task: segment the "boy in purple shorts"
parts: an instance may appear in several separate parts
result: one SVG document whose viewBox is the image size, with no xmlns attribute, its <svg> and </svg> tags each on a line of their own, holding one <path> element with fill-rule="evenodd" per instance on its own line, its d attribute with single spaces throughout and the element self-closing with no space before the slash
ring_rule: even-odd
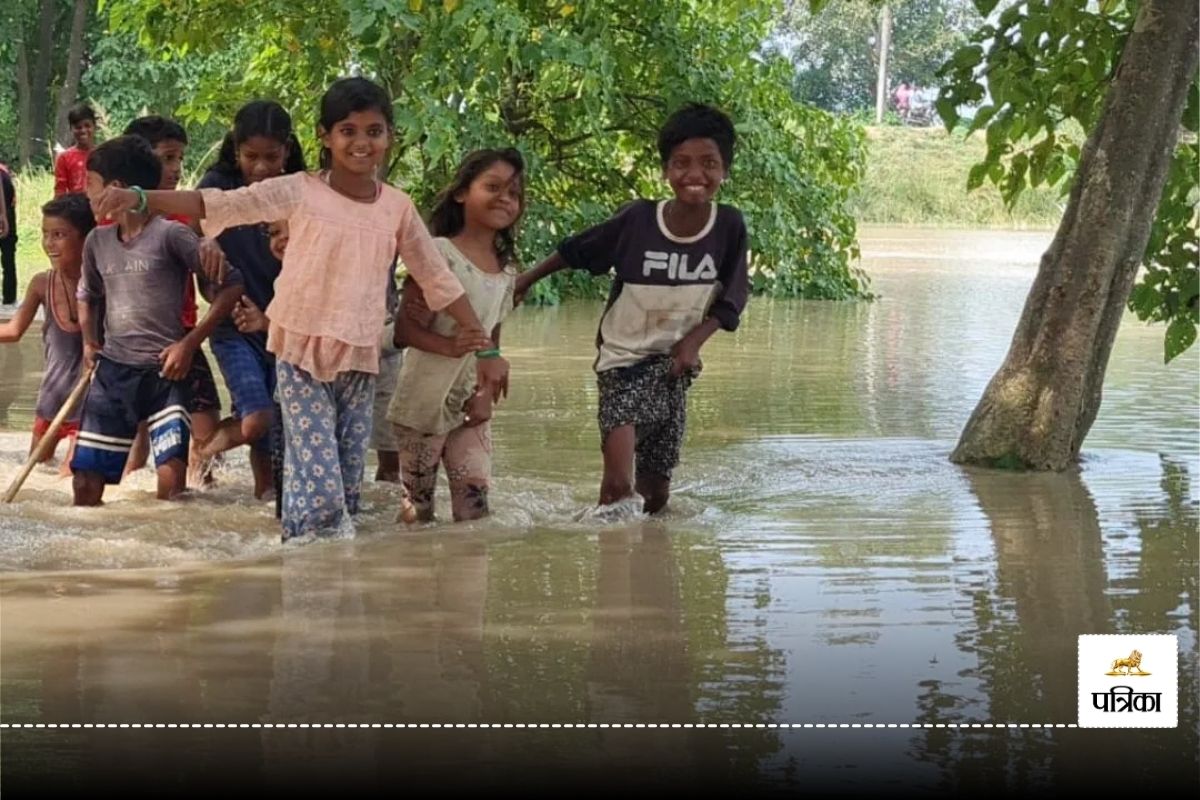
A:
<svg viewBox="0 0 1200 800">
<path fill-rule="evenodd" d="M 82 276 L 77 294 L 86 365 L 95 364 L 94 378 L 84 402 L 80 430 L 72 465 L 75 505 L 100 504 L 106 484 L 119 483 L 140 421 L 148 421 L 151 448 L 158 474 L 158 498 L 171 499 L 184 489 L 190 432 L 188 372 L 199 345 L 234 306 L 242 290 L 240 273 L 230 268 L 205 317 L 186 335 L 181 316 L 185 281 L 201 274 L 199 239 L 186 225 L 136 210 L 122 215 L 113 224 L 95 229 L 84 244 Z M 87 162 L 87 193 L 93 204 L 106 186 L 158 187 L 162 166 L 144 138 L 123 135 L 93 150 Z M 103 318 L 103 343 L 98 321 Z"/>
</svg>

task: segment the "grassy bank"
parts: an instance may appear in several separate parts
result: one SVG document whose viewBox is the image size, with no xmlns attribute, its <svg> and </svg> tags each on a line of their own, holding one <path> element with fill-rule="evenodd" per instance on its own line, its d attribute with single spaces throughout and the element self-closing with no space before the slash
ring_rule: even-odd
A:
<svg viewBox="0 0 1200 800">
<path fill-rule="evenodd" d="M 970 168 L 984 157 L 986 147 L 981 133 L 965 140 L 961 135 L 948 135 L 943 128 L 908 128 L 895 126 L 868 128 L 868 163 L 866 176 L 853 200 L 853 211 L 860 222 L 980 228 L 1054 228 L 1060 219 L 1063 200 L 1055 189 L 1041 187 L 1024 191 L 1011 213 L 1005 207 L 998 190 L 987 183 L 971 192 L 966 192 L 966 181 Z"/>
<path fill-rule="evenodd" d="M 23 296 L 30 277 L 48 267 L 41 246 L 41 205 L 53 197 L 54 185 L 53 173 L 38 170 L 19 173 L 13 177 L 17 199 L 18 244 L 16 255 L 18 278 L 18 301 Z"/>
<path fill-rule="evenodd" d="M 980 228 L 1050 228 L 1056 226 L 1062 211 L 1057 191 L 1043 188 L 1025 191 L 1010 215 L 996 189 L 988 184 L 968 193 L 964 187 L 970 167 L 982 158 L 985 147 L 981 135 L 968 139 L 948 135 L 941 128 L 925 129 L 896 127 L 868 128 L 869 156 L 866 176 L 853 201 L 853 210 L 860 222 Z M 20 287 L 26 286 L 31 275 L 45 268 L 40 245 L 40 206 L 53 195 L 53 175 L 44 171 L 33 171 L 17 176 L 19 246 L 17 256 Z"/>
</svg>

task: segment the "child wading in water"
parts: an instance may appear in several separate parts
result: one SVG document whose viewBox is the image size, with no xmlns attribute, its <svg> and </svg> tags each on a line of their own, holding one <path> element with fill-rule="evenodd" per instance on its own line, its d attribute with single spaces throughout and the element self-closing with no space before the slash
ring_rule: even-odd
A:
<svg viewBox="0 0 1200 800">
<path fill-rule="evenodd" d="M 536 281 L 568 266 L 601 275 L 615 269 L 613 286 L 599 326 L 596 371 L 598 375 L 599 418 L 604 466 L 599 502 L 603 507 L 639 493 L 646 513 L 659 512 L 668 502 L 672 471 L 678 463 L 685 429 L 687 389 L 701 370 L 700 348 L 717 329 L 735 331 L 748 296 L 747 235 L 742 215 L 736 208 L 712 201 L 731 168 L 735 136 L 732 123 L 722 112 L 696 103 L 673 113 L 659 133 L 658 148 L 665 177 L 675 196 L 670 201 L 637 200 L 623 207 L 609 220 L 568 239 L 538 267 L 517 277 L 518 298 Z"/>
<path fill-rule="evenodd" d="M 188 481 L 193 487 L 213 483 L 208 459 L 198 452 L 197 445 L 211 437 L 220 418 L 220 400 L 211 366 L 202 348 L 196 348 L 188 378 L 190 398 L 188 409 L 191 426 L 191 440 L 188 463 Z M 177 121 L 154 115 L 134 119 L 126 127 L 124 134 L 140 136 L 148 142 L 163 168 L 158 189 L 175 190 L 181 180 L 188 139 L 186 132 Z M 150 454 L 147 427 L 145 422 L 139 428 L 126 468 L 126 474 L 144 467 Z M 197 327 L 197 310 L 195 282 L 189 277 L 185 283 L 181 317 L 185 333 Z M 225 258 L 218 245 L 211 240 L 201 239 L 201 263 L 218 263 Z M 183 215 L 167 215 L 168 219 L 185 224 L 199 232 L 198 226 Z"/>
<path fill-rule="evenodd" d="M 75 297 L 80 276 L 84 241 L 96 224 L 87 197 L 80 192 L 59 196 L 42 207 L 42 247 L 51 264 L 51 269 L 34 276 L 27 289 L 25 297 L 12 320 L 0 324 L 0 343 L 18 342 L 32 322 L 39 306 L 44 312 L 42 331 L 45 360 L 45 369 L 37 398 L 31 452 L 38 444 L 78 380 L 83 359 L 83 349 Z M 70 447 L 62 465 L 62 474 L 69 474 L 68 466 L 78 431 L 81 409 L 77 408 L 58 429 L 55 445 L 64 438 L 70 438 Z M 54 455 L 52 450 L 45 455 L 47 460 Z"/>
<path fill-rule="evenodd" d="M 212 306 L 192 331 L 185 330 L 182 320 L 184 284 L 202 269 L 199 239 L 189 227 L 148 212 L 143 189 L 123 187 L 159 186 L 163 167 L 145 139 L 139 136 L 121 136 L 98 147 L 88 158 L 88 195 L 98 219 L 111 217 L 117 223 L 94 229 L 85 242 L 82 275 L 77 294 L 85 362 L 96 361 L 94 378 L 85 399 L 77 445 L 71 464 L 76 505 L 99 505 L 106 484 L 119 483 L 139 423 L 146 420 L 157 472 L 159 499 L 170 499 L 183 490 L 189 441 L 190 374 L 193 356 L 220 319 L 228 315 L 241 293 L 241 276 L 231 267 L 219 290 L 211 290 Z M 105 215 L 102 197 L 130 194 L 134 202 Z"/>
<path fill-rule="evenodd" d="M 275 357 L 285 439 L 285 458 L 282 521 L 284 539 L 308 534 L 329 535 L 353 531 L 348 517 L 358 510 L 379 354 L 379 337 L 386 313 L 385 280 L 396 253 L 424 291 L 432 310 L 444 309 L 462 325 L 459 339 L 473 350 L 494 350 L 457 279 L 448 268 L 406 194 L 377 180 L 376 173 L 393 140 L 392 105 L 384 89 L 363 78 L 345 78 L 334 83 L 321 99 L 318 133 L 322 143 L 322 172 L 288 174 L 229 191 L 145 192 L 151 208 L 206 219 L 205 230 L 213 235 L 230 226 L 287 220 L 290 239 L 272 301 L 266 311 L 269 326 L 267 348 Z M 498 398 L 507 380 L 507 362 L 498 357 L 479 360 L 478 380 Z M 138 193 L 119 188 L 108 192 L 98 207 L 99 214 L 122 212 L 139 204 Z"/>
<path fill-rule="evenodd" d="M 420 287 L 407 284 L 396 323 L 397 338 L 409 345 L 387 416 L 395 425 L 403 482 L 419 520 L 427 521 L 433 518 L 435 488 L 440 463 L 445 465 L 450 487 L 453 518 L 458 522 L 487 515 L 492 449 L 490 426 L 492 396 L 476 384 L 474 367 L 477 357 L 455 340 L 459 325 L 444 313 L 435 314 L 428 330 L 413 320 L 424 310 Z M 438 195 L 429 217 L 429 232 L 463 286 L 478 317 L 498 341 L 500 324 L 513 305 L 515 248 L 514 231 L 524 207 L 523 180 L 524 161 L 518 151 L 509 149 L 477 151 L 466 156 L 451 184 Z"/>
<path fill-rule="evenodd" d="M 267 224 L 228 227 L 216 238 L 230 263 L 237 267 L 243 276 L 244 293 L 232 318 L 221 323 L 209 341 L 231 396 L 235 414 L 221 422 L 210 440 L 199 443 L 202 455 L 209 457 L 248 443 L 256 497 L 261 498 L 273 491 L 271 456 L 273 427 L 277 438 L 282 435 L 276 420 L 274 356 L 267 349 L 267 330 L 241 332 L 236 325 L 240 309 L 266 309 L 274 297 L 274 287 L 281 270 L 281 261 L 272 251 Z M 305 167 L 301 149 L 293 133 L 291 117 L 279 104 L 269 101 L 252 101 L 238 111 L 222 145 L 218 159 L 198 183 L 198 188 L 234 189 L 285 174 L 303 172 Z"/>
</svg>

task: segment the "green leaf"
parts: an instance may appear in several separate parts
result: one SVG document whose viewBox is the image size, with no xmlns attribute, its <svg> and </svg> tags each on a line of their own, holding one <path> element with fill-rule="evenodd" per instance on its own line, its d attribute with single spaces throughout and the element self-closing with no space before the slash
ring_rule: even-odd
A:
<svg viewBox="0 0 1200 800">
<path fill-rule="evenodd" d="M 951 63 L 956 67 L 960 69 L 970 69 L 983 62 L 983 48 L 978 45 L 971 45 L 958 49 L 951 58 Z"/>
<path fill-rule="evenodd" d="M 1002 28 L 1009 28 L 1018 22 L 1021 18 L 1021 6 L 1019 4 L 1008 7 L 999 17 L 999 23 Z"/>
<path fill-rule="evenodd" d="M 1138 283 L 1131 293 L 1129 306 L 1143 320 L 1151 318 L 1152 314 L 1162 304 L 1162 297 L 1159 291 L 1152 286 L 1145 283 Z"/>
<path fill-rule="evenodd" d="M 974 0 L 974 5 L 976 9 L 981 16 L 986 17 L 991 14 L 991 13 L 1000 0 Z"/>
<path fill-rule="evenodd" d="M 1011 123 L 1011 111 L 1007 111 L 993 120 L 987 128 L 986 136 L 986 140 L 989 150 L 997 150 L 1003 145 L 1007 138 L 1008 130 Z"/>
<path fill-rule="evenodd" d="M 972 133 L 986 126 L 999 109 L 996 105 L 987 105 L 980 108 L 973 119 L 968 130 L 968 134 Z"/>
<path fill-rule="evenodd" d="M 475 51 L 480 50 L 490 37 L 490 32 L 487 26 L 481 24 L 476 29 L 472 36 L 468 46 L 470 50 Z"/>
<path fill-rule="evenodd" d="M 970 191 L 979 187 L 987 175 L 989 166 L 988 162 L 980 162 L 971 168 L 968 176 L 967 185 L 967 190 Z"/>
<path fill-rule="evenodd" d="M 1184 352 L 1195 342 L 1197 335 L 1196 324 L 1185 317 L 1174 317 L 1168 326 L 1165 338 L 1164 349 L 1164 363 L 1168 363 Z"/>
<path fill-rule="evenodd" d="M 1011 141 L 1015 142 L 1019 140 L 1025 128 L 1025 116 L 1014 115 L 1008 130 L 1008 137 Z"/>
<path fill-rule="evenodd" d="M 958 122 L 959 117 L 956 104 L 954 100 L 948 97 L 940 96 L 935 103 L 935 107 L 939 117 L 942 120 L 948 131 L 952 131 Z"/>
</svg>

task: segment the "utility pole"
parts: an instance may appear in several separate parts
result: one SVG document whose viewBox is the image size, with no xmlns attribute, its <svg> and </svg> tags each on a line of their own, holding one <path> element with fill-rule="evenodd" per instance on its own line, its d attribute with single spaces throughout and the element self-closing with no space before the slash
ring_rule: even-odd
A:
<svg viewBox="0 0 1200 800">
<path fill-rule="evenodd" d="M 876 125 L 882 124 L 887 95 L 887 64 L 892 28 L 892 19 L 889 5 L 883 5 L 880 16 L 880 35 L 878 39 L 879 44 L 875 120 Z"/>
</svg>

